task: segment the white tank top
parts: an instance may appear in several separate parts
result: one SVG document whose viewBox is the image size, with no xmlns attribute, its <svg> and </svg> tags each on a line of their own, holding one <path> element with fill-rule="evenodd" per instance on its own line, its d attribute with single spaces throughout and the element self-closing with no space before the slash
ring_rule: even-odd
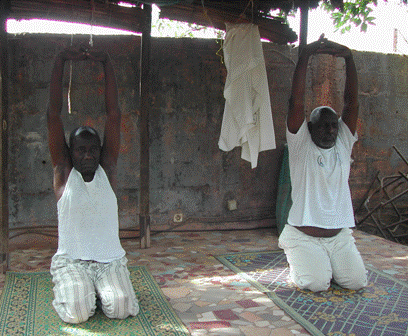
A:
<svg viewBox="0 0 408 336">
<path fill-rule="evenodd" d="M 120 243 L 119 236 L 119 229 L 117 199 L 105 172 L 99 165 L 91 182 L 84 182 L 81 174 L 73 167 L 69 176 L 62 196 L 57 203 L 58 213 L 58 249 L 56 255 L 63 255 L 73 259 L 91 260 L 99 262 L 110 262 L 124 256 L 125 252 Z"/>
</svg>

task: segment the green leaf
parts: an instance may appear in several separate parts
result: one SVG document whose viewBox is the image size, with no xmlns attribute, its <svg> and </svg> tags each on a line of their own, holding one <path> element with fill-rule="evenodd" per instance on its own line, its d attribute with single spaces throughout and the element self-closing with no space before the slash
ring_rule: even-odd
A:
<svg viewBox="0 0 408 336">
<path fill-rule="evenodd" d="M 344 10 L 341 12 L 333 7 L 328 0 L 323 0 L 320 4 L 326 11 L 330 12 L 336 32 L 341 29 L 342 34 L 343 33 L 350 31 L 352 22 L 356 27 L 360 26 L 360 30 L 364 32 L 367 31 L 368 25 L 375 25 L 374 21 L 375 17 L 372 14 L 374 5 L 377 6 L 379 0 L 348 0 L 343 2 L 343 6 Z M 407 5 L 407 0 L 403 2 Z"/>
</svg>

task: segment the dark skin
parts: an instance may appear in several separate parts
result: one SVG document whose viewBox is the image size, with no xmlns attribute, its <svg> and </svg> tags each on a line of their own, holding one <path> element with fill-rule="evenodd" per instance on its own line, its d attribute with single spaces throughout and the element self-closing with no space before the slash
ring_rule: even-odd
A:
<svg viewBox="0 0 408 336">
<path fill-rule="evenodd" d="M 308 128 L 312 138 L 312 140 L 317 146 L 321 148 L 326 149 L 332 148 L 335 144 L 337 138 L 338 132 L 338 119 L 337 115 L 329 111 L 323 111 L 320 116 L 320 117 L 316 123 L 308 122 Z"/>
<path fill-rule="evenodd" d="M 120 132 L 121 114 L 118 105 L 117 85 L 113 68 L 108 54 L 92 49 L 86 49 L 79 47 L 72 47 L 66 49 L 56 56 L 52 73 L 50 87 L 50 105 L 47 114 L 48 138 L 51 157 L 54 173 L 54 191 L 58 202 L 63 194 L 68 177 L 73 167 L 80 172 L 85 182 L 89 182 L 93 180 L 95 172 L 99 164 L 104 168 L 113 189 L 116 190 L 116 180 L 117 162 L 120 145 Z M 106 117 L 103 146 L 101 146 L 94 136 L 77 136 L 73 143 L 73 148 L 69 148 L 65 138 L 64 130 L 61 113 L 63 98 L 63 77 L 64 65 L 67 60 L 77 62 L 90 60 L 102 63 L 105 75 L 105 97 Z"/>
<path fill-rule="evenodd" d="M 305 118 L 305 102 L 306 78 L 308 62 L 311 56 L 319 54 L 329 54 L 335 57 L 340 57 L 344 58 L 346 67 L 346 78 L 344 94 L 344 105 L 342 113 L 342 119 L 352 133 L 355 134 L 357 126 L 359 104 L 358 101 L 358 85 L 357 72 L 351 51 L 347 47 L 328 40 L 322 36 L 319 40 L 304 47 L 297 64 L 293 77 L 292 87 L 287 124 L 288 129 L 291 133 L 296 134 L 303 123 Z M 337 117 L 332 113 L 322 113 L 317 122 L 313 123 L 309 122 L 308 127 L 311 134 L 312 140 L 318 147 L 327 149 L 333 147 L 337 139 L 338 127 Z M 298 227 L 296 228 L 307 234 L 316 237 L 331 237 L 340 232 L 340 229 L 325 229 L 313 227 Z"/>
<path fill-rule="evenodd" d="M 98 166 L 100 161 L 101 151 L 101 147 L 98 138 L 88 135 L 80 135 L 75 138 L 71 152 L 71 157 L 73 166 L 76 170 L 80 172 L 85 182 L 92 181 L 95 172 Z"/>
</svg>

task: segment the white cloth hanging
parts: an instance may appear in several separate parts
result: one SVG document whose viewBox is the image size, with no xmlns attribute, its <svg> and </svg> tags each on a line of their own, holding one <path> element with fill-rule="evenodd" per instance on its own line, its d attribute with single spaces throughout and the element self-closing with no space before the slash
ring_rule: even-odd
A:
<svg viewBox="0 0 408 336">
<path fill-rule="evenodd" d="M 275 136 L 274 132 L 266 69 L 258 26 L 251 24 L 236 24 L 226 23 L 226 35 L 223 48 L 225 63 L 227 70 L 227 77 L 224 91 L 225 105 L 220 137 L 218 145 L 221 150 L 229 151 L 236 147 L 241 146 L 241 158 L 250 162 L 253 169 L 257 166 L 259 152 L 276 148 Z"/>
</svg>

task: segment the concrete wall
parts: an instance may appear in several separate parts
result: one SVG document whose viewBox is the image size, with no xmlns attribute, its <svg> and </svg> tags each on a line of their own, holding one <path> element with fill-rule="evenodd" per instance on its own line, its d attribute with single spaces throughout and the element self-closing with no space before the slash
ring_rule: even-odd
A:
<svg viewBox="0 0 408 336">
<path fill-rule="evenodd" d="M 183 213 L 184 229 L 203 229 L 238 227 L 237 221 L 243 227 L 274 225 L 274 212 L 282 147 L 285 140 L 285 120 L 292 76 L 297 52 L 288 47 L 264 44 L 264 53 L 266 61 L 276 137 L 278 149 L 260 153 L 257 169 L 251 169 L 249 163 L 240 159 L 240 148 L 227 153 L 220 151 L 217 144 L 220 131 L 224 105 L 223 88 L 226 76 L 226 69 L 217 53 L 221 46 L 212 40 L 170 39 L 154 39 L 152 43 L 151 96 L 151 212 L 153 229 L 164 229 L 178 225 L 172 221 L 175 214 Z M 46 115 L 49 82 L 53 60 L 57 52 L 70 43 L 70 36 L 26 35 L 11 38 L 10 50 L 10 227 L 41 225 L 56 225 L 56 204 L 52 189 L 52 170 L 47 142 Z M 359 202 L 376 170 L 390 172 L 401 167 L 401 162 L 390 147 L 394 144 L 408 157 L 406 141 L 408 59 L 399 56 L 368 53 L 354 53 L 360 78 L 360 95 L 361 117 L 359 128 L 360 139 L 354 150 L 354 163 L 350 179 L 355 203 Z M 95 37 L 95 39 L 96 45 L 110 51 L 117 74 L 121 109 L 123 114 L 121 153 L 119 163 L 119 190 L 118 192 L 121 227 L 137 227 L 139 199 L 139 73 L 140 37 Z M 99 64 L 74 63 L 71 92 L 72 112 L 68 114 L 66 105 L 62 113 L 67 135 L 78 124 L 92 125 L 102 132 L 104 123 L 103 74 Z M 307 110 L 328 102 L 341 111 L 344 63 L 323 56 L 319 60 L 313 59 L 308 84 Z M 234 211 L 227 210 L 226 203 L 235 198 L 238 208 Z"/>
</svg>

